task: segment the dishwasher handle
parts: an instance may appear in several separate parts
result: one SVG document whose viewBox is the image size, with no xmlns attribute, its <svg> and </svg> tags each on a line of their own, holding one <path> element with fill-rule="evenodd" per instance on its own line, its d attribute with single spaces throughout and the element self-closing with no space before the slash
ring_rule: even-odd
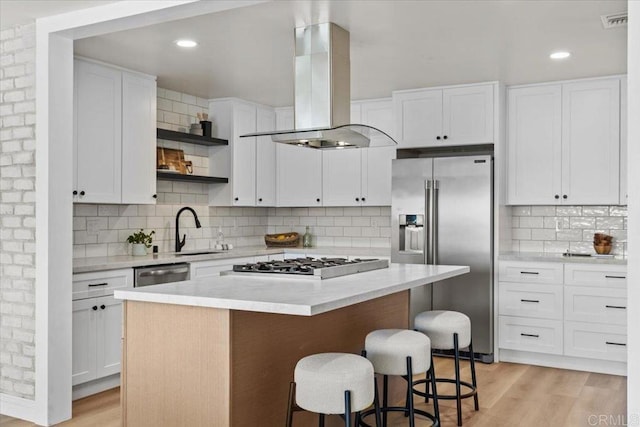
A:
<svg viewBox="0 0 640 427">
<path fill-rule="evenodd" d="M 152 276 L 156 277 L 159 276 L 163 276 L 171 274 L 181 274 L 189 272 L 189 267 L 180 267 L 178 268 L 174 268 L 158 269 L 141 272 L 137 275 L 140 277 L 148 277 Z"/>
</svg>

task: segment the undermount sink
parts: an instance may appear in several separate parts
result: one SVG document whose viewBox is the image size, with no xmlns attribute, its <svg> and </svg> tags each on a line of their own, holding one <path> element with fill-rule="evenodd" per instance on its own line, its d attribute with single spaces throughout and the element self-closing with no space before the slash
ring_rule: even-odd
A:
<svg viewBox="0 0 640 427">
<path fill-rule="evenodd" d="M 222 253 L 222 251 L 202 251 L 198 252 L 187 252 L 181 253 L 183 252 L 177 253 L 176 252 L 175 256 L 193 256 L 200 255 L 215 254 Z"/>
</svg>

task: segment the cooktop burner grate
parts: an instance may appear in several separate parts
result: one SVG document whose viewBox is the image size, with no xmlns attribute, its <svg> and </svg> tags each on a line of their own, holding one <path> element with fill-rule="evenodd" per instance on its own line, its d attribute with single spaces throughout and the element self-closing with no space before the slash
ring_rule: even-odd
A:
<svg viewBox="0 0 640 427">
<path fill-rule="evenodd" d="M 234 265 L 232 271 L 236 273 L 245 273 L 249 274 L 258 273 L 290 275 L 307 276 L 313 276 L 319 278 L 327 278 L 334 277 L 388 267 L 388 261 L 377 259 L 355 259 L 349 260 L 345 258 L 309 258 L 299 258 Z"/>
</svg>

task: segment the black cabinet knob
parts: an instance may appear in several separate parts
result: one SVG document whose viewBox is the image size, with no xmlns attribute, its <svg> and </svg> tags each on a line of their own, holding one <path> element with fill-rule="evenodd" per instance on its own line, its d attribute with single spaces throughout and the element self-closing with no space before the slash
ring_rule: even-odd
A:
<svg viewBox="0 0 640 427">
<path fill-rule="evenodd" d="M 560 197 L 560 196 L 556 194 L 554 197 L 555 199 L 559 199 Z"/>
<path fill-rule="evenodd" d="M 259 198 L 258 201 L 261 202 L 264 200 L 261 198 Z"/>
<path fill-rule="evenodd" d="M 106 307 L 104 304 L 100 306 L 100 307 L 103 311 Z"/>
<path fill-rule="evenodd" d="M 93 306 L 92 308 L 95 312 L 98 308 L 97 306 Z"/>
<path fill-rule="evenodd" d="M 75 197 L 78 193 L 78 191 L 76 190 L 75 191 L 74 189 L 73 194 Z"/>
<path fill-rule="evenodd" d="M 360 201 L 360 200 L 357 196 L 355 199 L 356 201 Z"/>
<path fill-rule="evenodd" d="M 240 199 L 237 197 L 235 197 L 234 200 L 237 201 Z"/>
<path fill-rule="evenodd" d="M 320 198 L 317 198 L 316 201 L 319 202 L 320 202 Z"/>
<path fill-rule="evenodd" d="M 363 203 L 365 201 L 365 197 L 362 197 L 361 201 L 362 199 Z"/>
<path fill-rule="evenodd" d="M 447 138 L 448 140 L 448 136 L 446 135 L 442 138 L 446 140 Z"/>
<path fill-rule="evenodd" d="M 569 197 L 566 195 L 567 194 L 563 195 L 563 199 L 567 199 Z"/>
<path fill-rule="evenodd" d="M 83 196 L 85 195 L 85 191 L 80 191 L 80 195 Z"/>
<path fill-rule="evenodd" d="M 157 197 L 157 194 L 153 194 L 152 198 L 153 197 L 155 199 L 157 199 L 158 195 Z"/>
<path fill-rule="evenodd" d="M 442 138 L 439 136 L 437 136 L 436 139 L 439 140 Z"/>
</svg>

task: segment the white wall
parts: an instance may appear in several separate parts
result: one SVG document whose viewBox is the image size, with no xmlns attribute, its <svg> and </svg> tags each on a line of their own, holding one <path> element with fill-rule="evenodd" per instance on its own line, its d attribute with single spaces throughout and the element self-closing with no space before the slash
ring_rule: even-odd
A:
<svg viewBox="0 0 640 427">
<path fill-rule="evenodd" d="M 628 384 L 627 408 L 628 412 L 628 425 L 640 425 L 640 184 L 640 168 L 636 167 L 640 156 L 640 97 L 640 1 L 630 1 L 628 2 L 629 10 L 628 45 L 628 117 L 628 135 L 629 147 L 628 151 L 629 173 L 629 204 L 628 231 L 630 240 L 628 266 L 629 270 L 628 283 Z"/>
</svg>

